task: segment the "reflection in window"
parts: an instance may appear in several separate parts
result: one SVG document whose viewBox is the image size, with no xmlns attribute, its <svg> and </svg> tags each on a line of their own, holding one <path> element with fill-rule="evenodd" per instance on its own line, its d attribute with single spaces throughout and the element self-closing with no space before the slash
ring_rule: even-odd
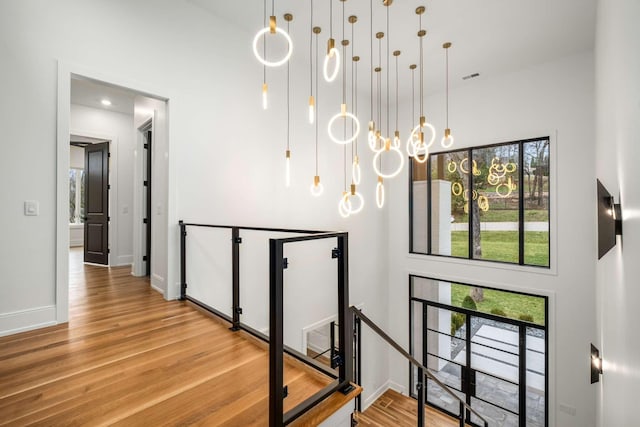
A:
<svg viewBox="0 0 640 427">
<path fill-rule="evenodd" d="M 537 139 L 434 154 L 424 165 L 412 161 L 410 196 L 410 251 L 416 253 L 549 267 L 549 138 Z"/>
<path fill-rule="evenodd" d="M 69 169 L 69 224 L 79 224 L 84 223 L 85 210 L 84 203 L 84 170 L 72 168 L 73 169 Z"/>
</svg>

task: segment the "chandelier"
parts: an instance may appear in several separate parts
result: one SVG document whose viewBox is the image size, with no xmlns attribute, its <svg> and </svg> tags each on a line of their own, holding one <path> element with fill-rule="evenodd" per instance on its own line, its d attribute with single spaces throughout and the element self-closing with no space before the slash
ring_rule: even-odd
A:
<svg viewBox="0 0 640 427">
<path fill-rule="evenodd" d="M 373 196 L 379 209 L 385 206 L 385 180 L 397 177 L 404 168 L 406 155 L 418 163 L 426 163 L 432 146 L 438 133 L 433 125 L 427 121 L 425 111 L 425 71 L 424 48 L 427 32 L 423 27 L 424 5 L 415 9 L 418 20 L 419 61 L 409 67 L 411 75 L 411 115 L 402 118 L 413 123 L 407 130 L 405 154 L 402 150 L 400 126 L 400 89 L 399 82 L 402 78 L 399 71 L 400 45 L 391 50 L 390 23 L 393 0 L 370 0 L 368 17 L 370 45 L 369 69 L 370 83 L 369 118 L 365 144 L 372 152 L 372 169 L 377 179 Z M 345 14 L 347 0 L 341 0 L 341 15 L 342 41 L 337 45 L 334 33 L 334 0 L 329 0 L 328 36 L 323 59 L 319 58 L 318 41 L 321 30 L 314 18 L 314 0 L 310 0 L 308 13 L 310 17 L 308 61 L 309 92 L 305 97 L 304 105 L 315 143 L 315 168 L 310 193 L 317 198 L 324 194 L 319 172 L 319 93 L 318 82 L 320 73 L 326 85 L 341 85 L 340 104 L 332 107 L 338 110 L 326 123 L 326 137 L 343 148 L 342 170 L 343 174 L 343 188 L 338 203 L 338 212 L 345 219 L 363 210 L 365 197 L 357 189 L 364 179 L 358 151 L 361 122 L 359 116 L 366 108 L 358 109 L 358 65 L 360 58 L 355 41 L 354 25 L 360 20 L 357 16 Z M 294 43 L 289 30 L 293 17 L 291 13 L 282 14 L 286 22 L 286 29 L 277 25 L 275 0 L 271 0 L 271 12 L 267 19 L 267 0 L 264 0 L 263 23 L 253 38 L 253 53 L 263 68 L 262 105 L 265 111 L 268 107 L 269 87 L 267 81 L 267 69 L 286 65 L 286 83 L 287 133 L 284 168 L 287 188 L 291 179 L 290 115 L 291 103 L 291 81 L 290 61 L 294 51 Z M 447 42 L 442 45 L 445 52 L 445 127 L 442 131 L 441 146 L 449 149 L 455 142 L 449 124 L 449 50 L 453 44 Z M 512 193 L 514 184 L 504 177 L 502 165 L 495 165 L 489 178 L 500 185 L 500 195 Z M 386 33 L 374 28 L 374 18 L 377 10 L 386 10 Z M 419 112 L 415 115 L 415 86 L 416 70 L 419 78 Z M 274 42 L 287 46 L 274 56 L 267 47 Z M 345 24 L 351 24 L 351 40 L 345 38 Z M 374 65 L 374 41 L 378 44 L 377 61 Z M 393 98 L 390 93 L 392 76 L 395 81 Z M 393 129 L 389 119 L 393 109 L 395 114 Z M 453 187 L 451 192 L 463 194 L 462 188 Z M 351 79 L 347 78 L 349 64 Z M 511 169 L 512 165 L 505 165 L 504 169 Z M 394 60 L 393 72 L 389 65 Z M 348 175 L 352 184 L 347 186 Z M 455 165 L 462 169 L 465 165 Z"/>
</svg>

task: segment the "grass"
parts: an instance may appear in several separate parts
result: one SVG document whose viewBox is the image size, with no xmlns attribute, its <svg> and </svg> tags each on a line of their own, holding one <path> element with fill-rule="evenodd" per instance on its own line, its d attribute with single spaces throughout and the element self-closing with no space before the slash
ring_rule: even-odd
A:
<svg viewBox="0 0 640 427">
<path fill-rule="evenodd" d="M 518 231 L 481 231 L 482 259 L 486 260 L 518 263 Z M 529 231 L 525 231 L 525 264 L 537 266 L 548 266 L 549 262 L 549 235 L 547 232 Z M 466 258 L 468 257 L 468 232 L 464 231 L 455 231 L 451 233 L 451 256 Z"/>
<path fill-rule="evenodd" d="M 489 211 L 481 213 L 481 222 L 517 222 L 519 219 L 517 210 L 500 209 L 490 209 Z M 525 222 L 547 222 L 549 219 L 548 210 L 545 209 L 541 210 L 533 210 L 529 209 L 525 211 Z M 455 222 L 460 222 L 464 223 L 468 222 L 468 214 L 454 214 Z"/>
<path fill-rule="evenodd" d="M 528 314 L 534 317 L 533 323 L 544 326 L 545 322 L 545 311 L 544 298 L 508 292 L 489 289 L 484 289 L 484 300 L 477 303 L 478 312 L 489 313 L 494 309 L 499 309 L 505 312 L 507 318 L 518 319 L 521 314 Z M 462 301 L 469 294 L 472 287 L 466 285 L 452 284 L 451 289 L 451 306 L 461 307 Z"/>
</svg>

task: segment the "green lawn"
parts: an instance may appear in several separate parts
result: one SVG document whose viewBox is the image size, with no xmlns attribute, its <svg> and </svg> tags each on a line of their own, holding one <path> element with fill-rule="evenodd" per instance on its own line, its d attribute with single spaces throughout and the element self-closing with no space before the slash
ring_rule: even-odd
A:
<svg viewBox="0 0 640 427">
<path fill-rule="evenodd" d="M 544 298 L 525 295 L 509 292 L 488 289 L 484 289 L 484 300 L 477 304 L 478 312 L 491 313 L 491 309 L 499 309 L 505 312 L 507 318 L 518 319 L 520 315 L 525 314 L 533 316 L 534 324 L 545 325 L 545 313 Z M 470 294 L 471 287 L 466 285 L 452 284 L 451 289 L 451 305 L 461 307 L 464 297 Z"/>
<path fill-rule="evenodd" d="M 518 263 L 518 231 L 481 231 L 482 259 L 487 260 Z M 549 235 L 547 232 L 525 231 L 525 264 L 539 266 L 548 266 L 549 262 Z M 464 231 L 453 231 L 451 234 L 451 248 L 452 256 L 466 258 L 468 255 L 468 232 Z"/>
</svg>

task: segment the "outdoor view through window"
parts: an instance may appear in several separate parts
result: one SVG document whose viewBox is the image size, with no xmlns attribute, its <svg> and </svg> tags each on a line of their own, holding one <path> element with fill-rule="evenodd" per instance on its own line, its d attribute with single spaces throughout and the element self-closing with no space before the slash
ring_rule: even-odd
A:
<svg viewBox="0 0 640 427">
<path fill-rule="evenodd" d="M 549 137 L 433 154 L 425 164 L 412 161 L 410 193 L 410 251 L 414 253 L 486 260 L 526 265 L 550 267 L 549 242 L 549 191 L 550 185 L 549 162 Z"/>
</svg>

